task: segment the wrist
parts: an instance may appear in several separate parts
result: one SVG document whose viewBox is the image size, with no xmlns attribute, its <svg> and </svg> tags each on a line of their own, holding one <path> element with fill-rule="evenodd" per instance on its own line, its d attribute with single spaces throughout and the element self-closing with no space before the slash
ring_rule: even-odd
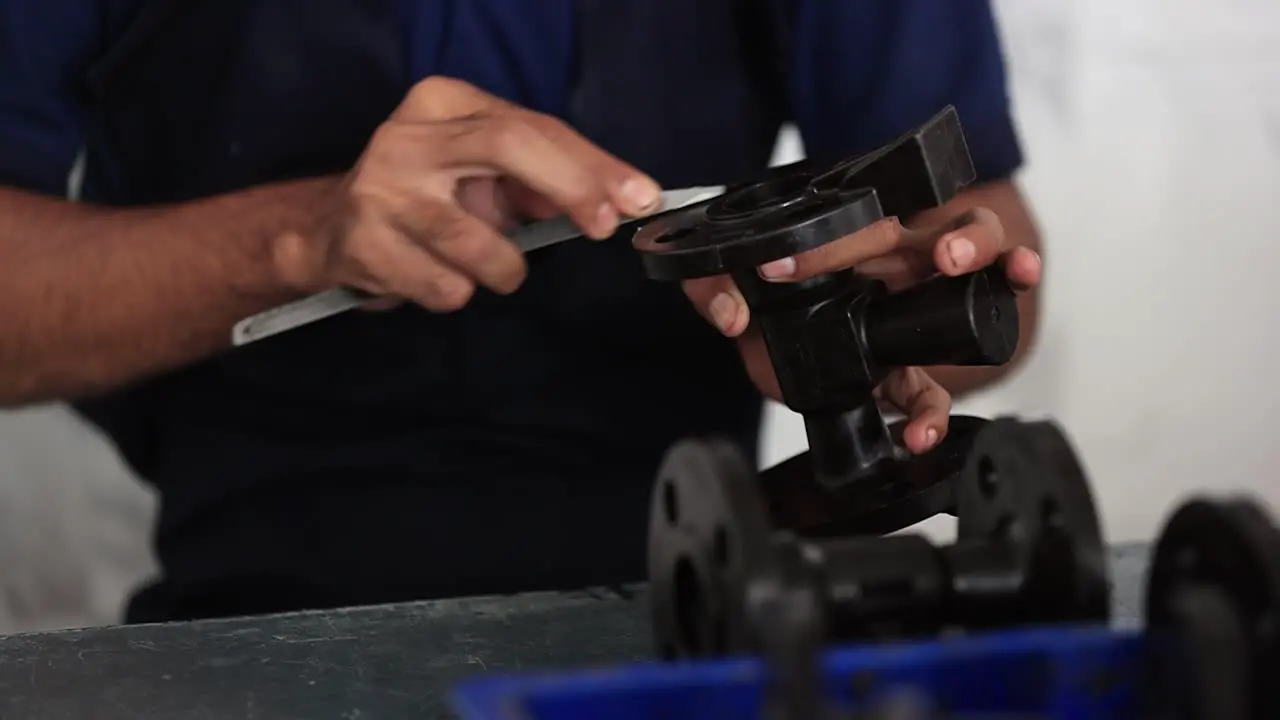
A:
<svg viewBox="0 0 1280 720">
<path fill-rule="evenodd" d="M 287 293 L 301 296 L 323 291 L 339 284 L 333 270 L 334 248 L 341 239 L 345 222 L 345 200 L 346 178 L 342 176 L 328 176 L 304 181 L 291 189 L 299 193 L 295 200 L 299 210 L 296 221 L 267 239 L 269 262 L 275 286 Z"/>
</svg>

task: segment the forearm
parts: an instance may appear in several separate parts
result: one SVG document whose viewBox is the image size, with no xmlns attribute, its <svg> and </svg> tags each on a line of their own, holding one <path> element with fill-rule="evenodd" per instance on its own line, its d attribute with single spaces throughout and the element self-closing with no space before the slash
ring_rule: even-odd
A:
<svg viewBox="0 0 1280 720">
<path fill-rule="evenodd" d="M 300 288 L 282 278 L 273 257 L 274 239 L 291 230 L 305 230 L 318 216 L 336 180 L 320 179 L 276 185 L 174 206 L 128 209 L 83 205 L 0 187 L 0 382 L 0 405 L 8 406 L 95 394 L 208 356 L 229 345 L 231 327 L 238 319 L 298 296 Z"/>
<path fill-rule="evenodd" d="M 942 222 L 974 207 L 984 207 L 993 211 L 1000 219 L 1004 229 L 1008 249 L 1018 246 L 1026 247 L 1043 255 L 1039 234 L 1025 201 L 1014 183 L 1010 180 L 971 187 L 963 192 L 946 205 L 913 219 L 911 224 L 923 227 Z M 1020 343 L 1012 361 L 1004 366 L 994 367 L 965 367 L 941 366 L 929 368 L 929 373 L 955 397 L 995 383 L 1019 366 L 1028 355 L 1035 343 L 1039 316 L 1038 288 L 1019 294 Z"/>
</svg>

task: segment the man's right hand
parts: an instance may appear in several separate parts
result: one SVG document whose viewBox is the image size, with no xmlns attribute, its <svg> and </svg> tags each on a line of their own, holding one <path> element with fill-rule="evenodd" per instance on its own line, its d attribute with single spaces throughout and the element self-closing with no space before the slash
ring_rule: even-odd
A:
<svg viewBox="0 0 1280 720">
<path fill-rule="evenodd" d="M 603 239 L 613 234 L 621 218 L 645 215 L 659 208 L 660 188 L 653 180 L 592 144 L 560 120 L 509 104 L 461 81 L 431 77 L 416 85 L 389 119 L 376 132 L 360 160 L 341 185 L 331 213 L 310 232 L 291 233 L 278 241 L 273 255 L 281 275 L 304 292 L 345 285 L 388 298 L 405 298 L 437 312 L 454 311 L 466 305 L 478 285 L 504 295 L 518 289 L 527 271 L 521 251 L 501 233 L 517 219 L 541 219 L 565 212 L 590 238 Z"/>
</svg>

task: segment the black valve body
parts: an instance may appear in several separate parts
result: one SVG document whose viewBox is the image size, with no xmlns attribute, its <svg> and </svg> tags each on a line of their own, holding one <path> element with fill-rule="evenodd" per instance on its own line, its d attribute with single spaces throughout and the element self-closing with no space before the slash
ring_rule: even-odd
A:
<svg viewBox="0 0 1280 720">
<path fill-rule="evenodd" d="M 1018 312 L 1015 295 L 999 267 L 958 277 L 936 276 L 904 291 L 890 293 L 883 282 L 849 269 L 791 282 L 768 282 L 757 272 L 760 265 L 842 240 L 889 216 L 905 219 L 950 201 L 975 175 L 957 114 L 949 107 L 918 128 L 870 154 L 826 167 L 779 172 L 765 181 L 731 189 L 722 197 L 663 216 L 641 227 L 633 241 L 651 278 L 681 280 L 720 274 L 730 275 L 742 292 L 753 318 L 753 331 L 763 335 L 785 404 L 804 417 L 810 452 L 767 473 L 764 482 L 786 493 L 807 493 L 814 484 L 829 496 L 822 504 L 781 499 L 780 506 L 823 505 L 827 510 L 784 519 L 778 524 L 799 530 L 888 532 L 949 510 L 953 503 L 948 485 L 958 471 L 958 450 L 977 428 L 961 423 L 954 437 L 930 459 L 910 458 L 888 426 L 872 394 L 894 368 L 915 365 L 999 365 L 1010 361 L 1018 345 Z M 885 499 L 889 486 L 912 489 L 899 497 Z"/>
</svg>

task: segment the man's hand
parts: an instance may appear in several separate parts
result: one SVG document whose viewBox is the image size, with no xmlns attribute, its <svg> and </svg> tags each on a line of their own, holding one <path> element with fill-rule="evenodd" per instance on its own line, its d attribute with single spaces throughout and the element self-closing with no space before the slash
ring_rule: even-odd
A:
<svg viewBox="0 0 1280 720">
<path fill-rule="evenodd" d="M 978 207 L 941 226 L 922 231 L 904 228 L 896 219 L 886 219 L 850 236 L 796 256 L 769 263 L 758 270 L 764 279 L 777 282 L 792 282 L 828 272 L 851 268 L 885 281 L 893 293 L 937 274 L 955 276 L 973 272 L 996 262 L 1002 262 L 1012 285 L 1022 291 L 1040 284 L 1041 260 L 1032 249 L 1008 246 L 1003 228 L 995 213 Z M 727 275 L 687 281 L 683 289 L 699 311 L 726 336 L 736 338 L 750 377 L 766 396 L 781 401 L 779 386 L 761 334 L 749 330 L 749 310 L 739 290 Z M 951 404 L 950 394 L 919 367 L 897 368 L 877 391 L 879 398 L 902 411 L 909 421 L 904 433 L 904 444 L 915 453 L 926 452 L 945 436 Z"/>
<path fill-rule="evenodd" d="M 590 143 L 560 120 L 512 105 L 455 79 L 429 78 L 415 86 L 392 116 L 379 128 L 334 203 L 339 210 L 312 233 L 290 233 L 278 242 L 275 257 L 282 275 L 301 289 L 311 291 L 339 285 L 357 288 L 388 299 L 405 298 L 437 312 L 463 308 L 479 285 L 504 295 L 518 289 L 526 274 L 525 260 L 517 247 L 501 233 L 521 218 L 543 219 L 564 212 L 591 238 L 602 239 L 612 235 L 622 217 L 640 216 L 658 209 L 661 188 L 651 179 Z"/>
</svg>

